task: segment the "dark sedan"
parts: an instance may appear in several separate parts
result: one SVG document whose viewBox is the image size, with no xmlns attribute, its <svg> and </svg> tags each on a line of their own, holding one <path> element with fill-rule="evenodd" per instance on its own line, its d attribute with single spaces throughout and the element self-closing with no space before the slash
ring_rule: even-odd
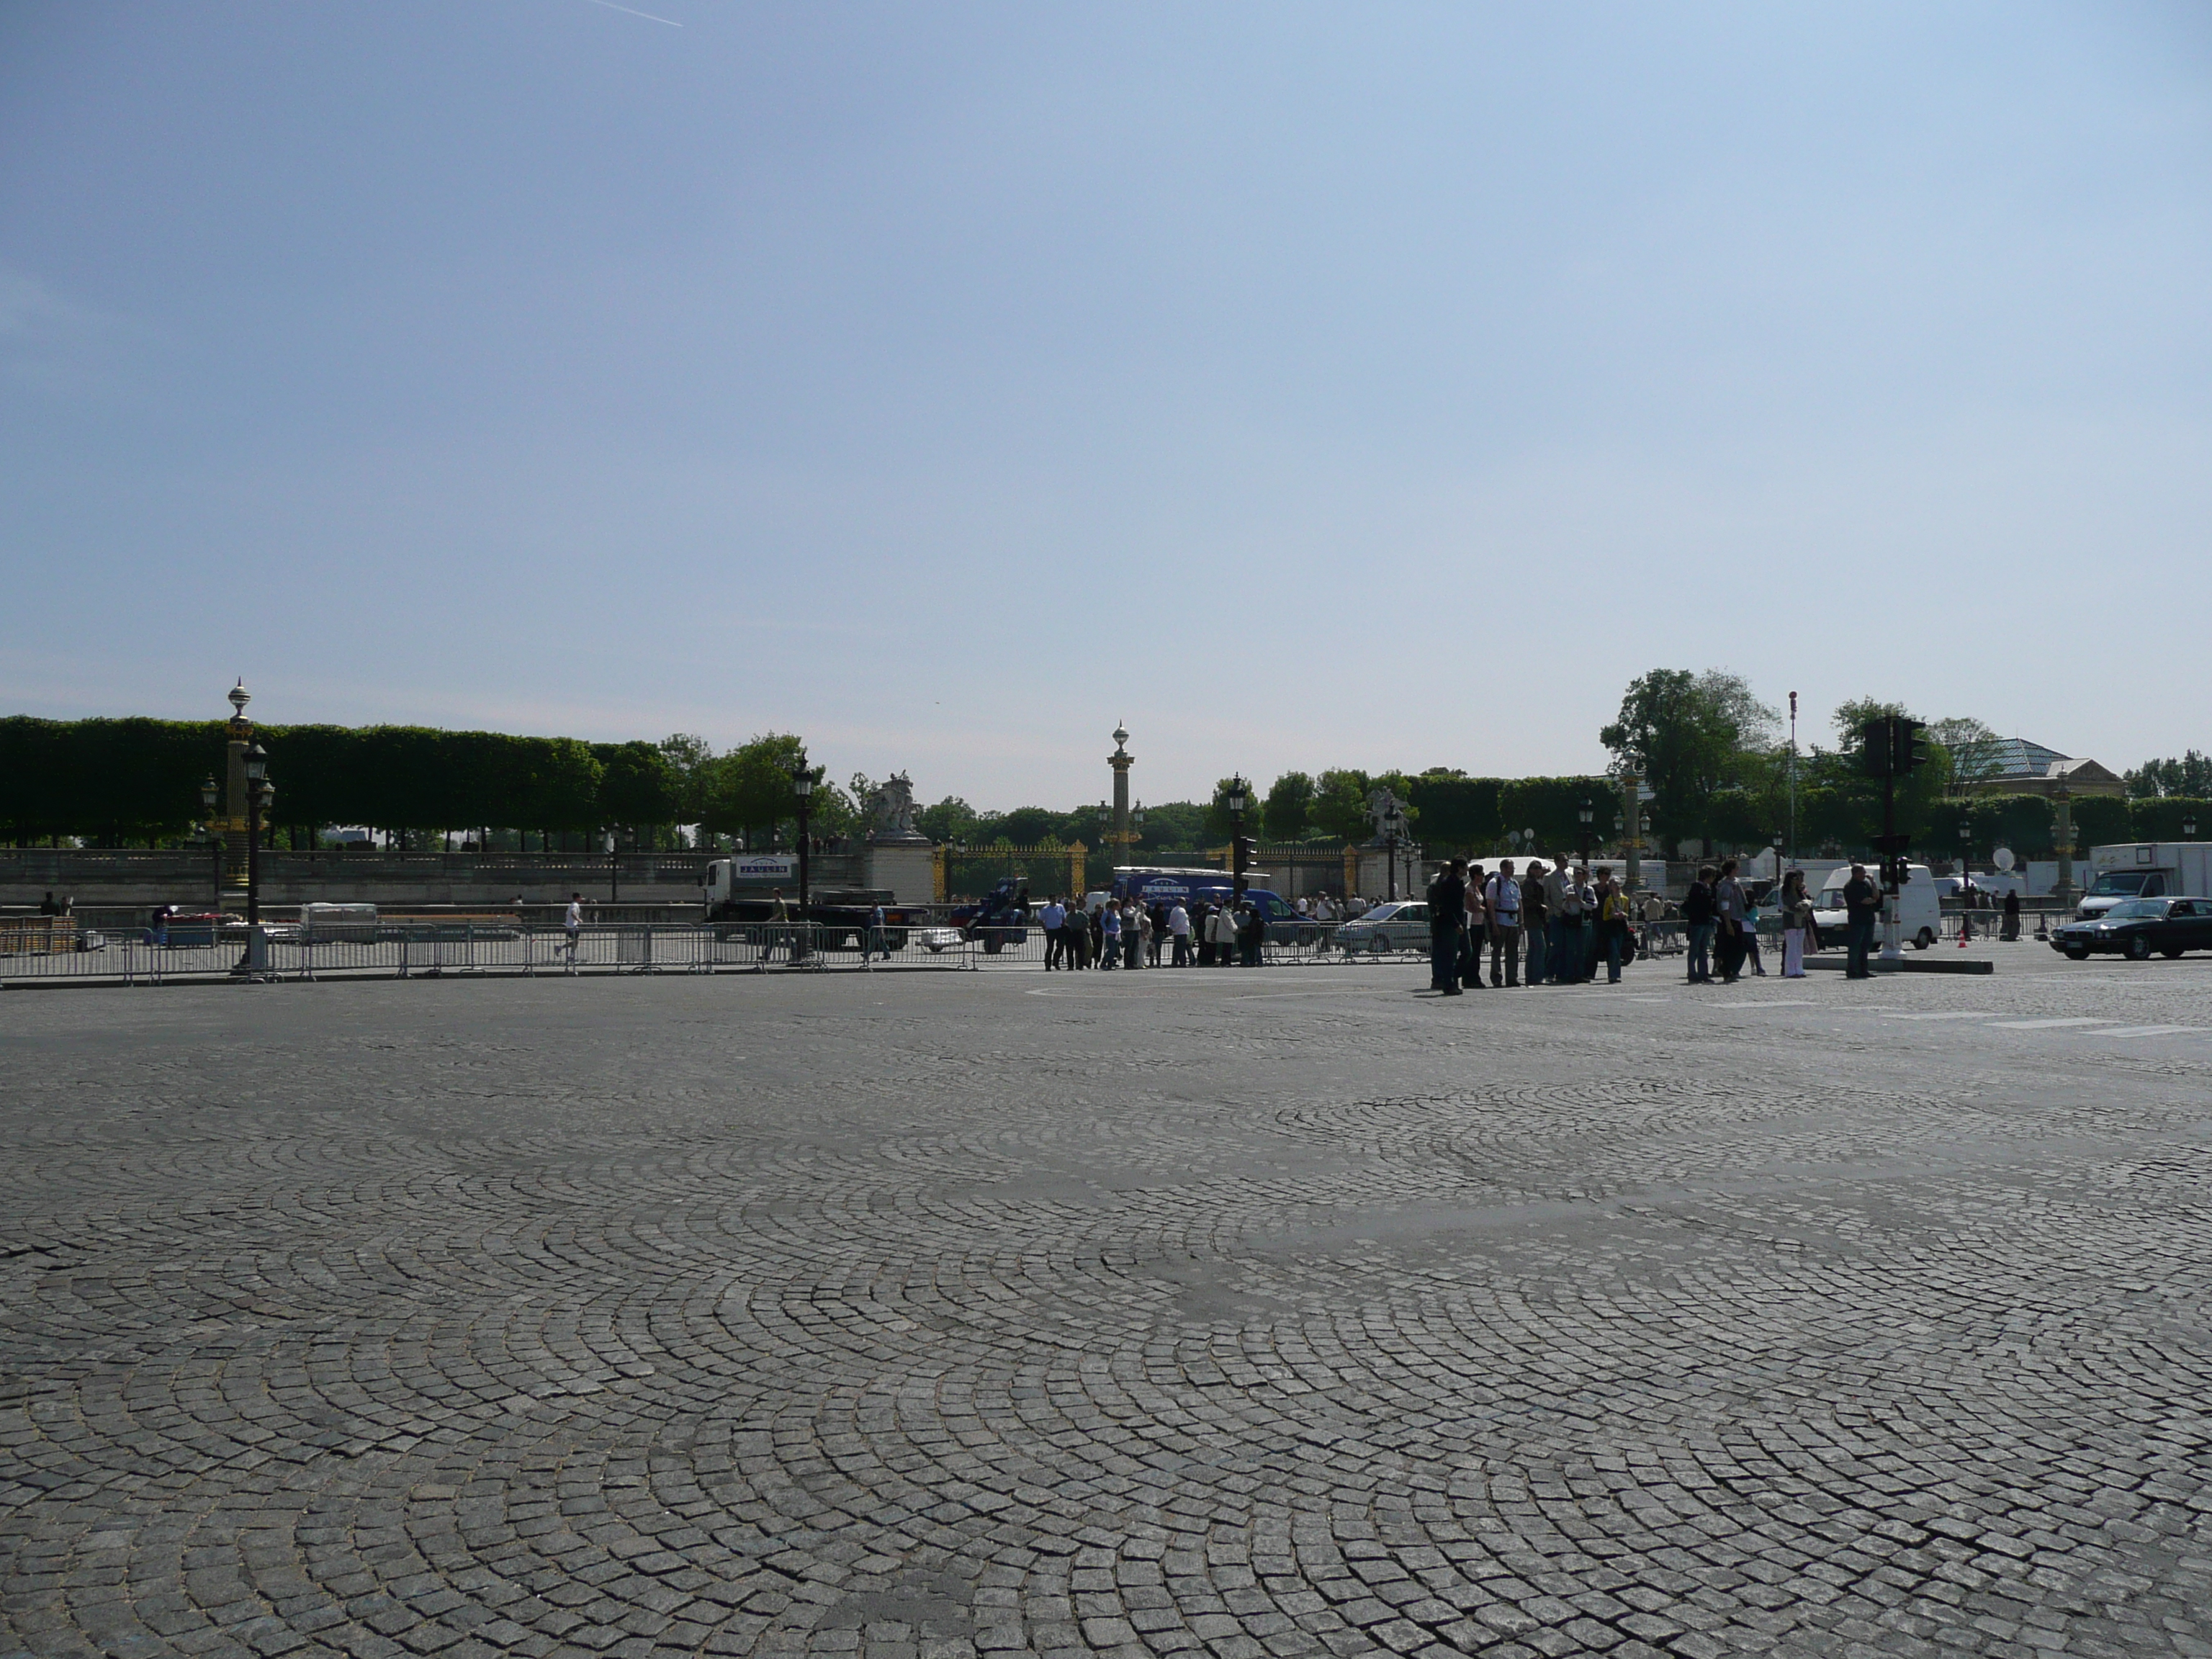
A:
<svg viewBox="0 0 2212 1659">
<path fill-rule="evenodd" d="M 2192 949 L 2212 949 L 2212 899 L 2199 897 L 2127 899 L 2095 919 L 2072 922 L 2053 932 L 2051 944 L 2070 959 L 2081 961 L 2095 951 L 2118 952 L 2135 960 L 2145 960 L 2154 953 L 2174 958 Z"/>
</svg>

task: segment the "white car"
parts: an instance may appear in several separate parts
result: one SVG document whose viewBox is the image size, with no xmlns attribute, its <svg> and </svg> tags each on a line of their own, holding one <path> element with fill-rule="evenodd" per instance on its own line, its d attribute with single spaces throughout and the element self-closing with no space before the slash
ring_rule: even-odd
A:
<svg viewBox="0 0 2212 1659">
<path fill-rule="evenodd" d="M 1931 947 L 1941 935 L 1942 916 L 1936 883 L 1925 864 L 1908 865 L 1908 878 L 1899 893 L 1899 939 L 1922 951 Z M 1814 898 L 1815 924 L 1825 948 L 1842 948 L 1847 939 L 1848 916 L 1842 893 L 1851 876 L 1849 866 L 1832 870 Z M 1869 876 L 1880 885 L 1875 866 L 1868 866 Z M 1878 949 L 1881 933 L 1877 927 L 1876 942 Z"/>
<path fill-rule="evenodd" d="M 1429 907 L 1424 901 L 1398 901 L 1374 906 L 1356 919 L 1338 927 L 1334 941 L 1347 953 L 1385 954 L 1400 951 L 1428 951 L 1431 937 Z"/>
</svg>

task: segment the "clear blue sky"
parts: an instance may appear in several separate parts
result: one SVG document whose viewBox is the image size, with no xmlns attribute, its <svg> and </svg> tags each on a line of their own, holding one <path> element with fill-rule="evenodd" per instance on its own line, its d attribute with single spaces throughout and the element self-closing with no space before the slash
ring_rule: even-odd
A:
<svg viewBox="0 0 2212 1659">
<path fill-rule="evenodd" d="M 2212 9 L 2198 4 L 768 6 L 641 0 L 664 23 L 588 1 L 157 5 L 17 0 L 0 10 L 0 710 L 215 716 L 241 672 L 266 719 L 481 726 L 600 737 L 799 730 L 836 774 L 908 768 L 921 793 L 994 806 L 1097 799 L 1115 720 L 1129 723 L 1143 797 L 1188 796 L 1232 769 L 1444 764 L 1507 774 L 1595 767 L 1597 729 L 1646 666 L 1731 667 L 1775 703 L 1796 689 L 1819 734 L 1834 702 L 1872 693 L 2124 765 L 2212 739 L 2203 676 L 2212 609 Z"/>
</svg>

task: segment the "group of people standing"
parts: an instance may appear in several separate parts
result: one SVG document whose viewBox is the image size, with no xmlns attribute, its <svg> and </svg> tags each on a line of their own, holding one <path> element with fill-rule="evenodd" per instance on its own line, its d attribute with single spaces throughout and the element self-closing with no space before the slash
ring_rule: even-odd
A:
<svg viewBox="0 0 2212 1659">
<path fill-rule="evenodd" d="M 1200 902 L 1190 908 L 1179 901 L 1143 904 L 1134 898 L 1108 899 L 1091 909 L 1056 895 L 1036 912 L 1036 922 L 1047 942 L 1046 969 L 1160 968 L 1164 947 L 1171 967 L 1228 965 L 1261 966 L 1266 921 L 1255 906 Z"/>
<path fill-rule="evenodd" d="M 1688 959 L 1687 982 L 1735 984 L 1747 966 L 1756 977 L 1767 974 L 1759 945 L 1757 906 L 1739 876 L 1738 860 L 1729 859 L 1718 866 L 1701 866 L 1682 902 Z M 1784 922 L 1781 977 L 1804 978 L 1803 959 L 1808 948 L 1818 950 L 1813 905 L 1802 870 L 1788 872 L 1774 896 Z"/>
<path fill-rule="evenodd" d="M 1449 996 L 1486 986 L 1481 969 L 1486 949 L 1492 988 L 1592 982 L 1601 962 L 1611 982 L 1620 982 L 1623 965 L 1636 957 L 1635 902 L 1607 870 L 1592 881 L 1588 867 L 1573 866 L 1562 854 L 1551 867 L 1534 859 L 1519 873 L 1513 860 L 1502 860 L 1494 872 L 1458 858 L 1443 870 L 1426 893 L 1431 934 L 1431 988 Z"/>
</svg>

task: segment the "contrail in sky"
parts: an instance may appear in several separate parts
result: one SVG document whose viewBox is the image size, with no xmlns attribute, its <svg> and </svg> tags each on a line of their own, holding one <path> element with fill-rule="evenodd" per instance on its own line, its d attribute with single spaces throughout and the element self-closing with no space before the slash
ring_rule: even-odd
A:
<svg viewBox="0 0 2212 1659">
<path fill-rule="evenodd" d="M 684 26 L 679 22 L 615 3 L 615 0 L 592 0 L 592 3 L 598 3 L 612 9 L 680 28 Z"/>
</svg>

